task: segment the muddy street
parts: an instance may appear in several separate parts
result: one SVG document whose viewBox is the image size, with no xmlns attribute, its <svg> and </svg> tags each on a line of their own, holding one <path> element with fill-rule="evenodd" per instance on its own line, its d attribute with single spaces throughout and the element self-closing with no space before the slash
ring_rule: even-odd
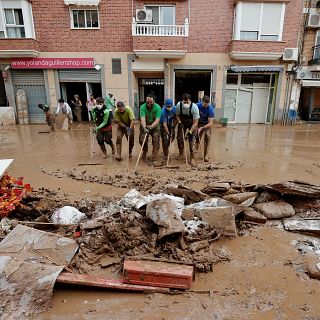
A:
<svg viewBox="0 0 320 320">
<path fill-rule="evenodd" d="M 136 174 L 134 170 L 140 148 L 137 133 L 132 159 L 128 160 L 128 155 L 124 153 L 124 161 L 117 162 L 108 148 L 108 158 L 104 159 L 95 141 L 91 159 L 92 132 L 88 124 L 75 124 L 69 132 L 58 131 L 50 134 L 44 125 L 0 127 L 0 158 L 13 158 L 14 162 L 8 171 L 10 175 L 17 177 L 23 176 L 25 182 L 30 183 L 35 192 L 34 198 L 25 204 L 24 210 L 16 213 L 15 219 L 30 220 L 36 210 L 51 219 L 53 210 L 69 204 L 83 211 L 86 220 L 79 229 L 71 227 L 56 228 L 53 232 L 76 241 L 79 245 L 79 252 L 69 265 L 82 274 L 88 273 L 116 279 L 121 279 L 121 258 L 137 256 L 163 258 L 182 263 L 193 263 L 197 271 L 190 291 L 173 294 L 149 293 L 139 293 L 78 287 L 62 284 L 55 285 L 50 310 L 31 318 L 56 320 L 69 319 L 83 320 L 92 319 L 227 319 L 302 319 L 306 320 L 319 319 L 320 280 L 312 279 L 308 274 L 309 259 L 306 254 L 309 249 L 320 260 L 320 239 L 317 221 L 320 217 L 319 188 L 320 179 L 320 125 L 299 125 L 291 127 L 250 125 L 229 125 L 226 129 L 216 125 L 212 132 L 210 163 L 203 163 L 200 153 L 196 154 L 196 166 L 186 168 L 184 161 L 175 159 L 178 154 L 175 141 L 170 164 L 174 169 L 153 167 L 148 161 L 141 161 Z M 181 198 L 183 203 L 180 214 L 182 238 L 174 238 L 161 242 L 158 237 L 165 226 L 150 214 L 147 199 L 150 194 L 158 195 L 162 192 Z M 200 213 L 204 208 L 191 206 L 208 201 L 219 198 L 221 208 L 231 209 L 232 223 L 224 230 L 217 228 L 198 229 L 193 235 L 187 230 L 188 222 L 206 221 Z M 287 232 L 282 218 L 313 219 L 316 225 L 313 235 Z M 268 216 L 264 204 L 273 203 L 272 211 L 280 207 L 284 202 L 285 208 L 294 211 L 277 218 Z M 124 199 L 132 189 L 136 189 L 135 198 L 145 202 L 143 211 L 136 203 L 130 207 L 123 206 Z M 291 180 L 300 180 L 311 184 L 282 185 L 277 183 Z M 165 160 L 160 149 L 158 162 Z M 195 248 L 204 242 L 208 243 L 202 248 Z M 30 216 L 22 217 L 28 208 Z M 230 227 L 237 237 L 230 236 Z M 253 220 L 248 218 L 254 210 Z M 223 212 L 224 223 L 228 222 Z M 125 141 L 123 149 L 129 147 Z"/>
</svg>

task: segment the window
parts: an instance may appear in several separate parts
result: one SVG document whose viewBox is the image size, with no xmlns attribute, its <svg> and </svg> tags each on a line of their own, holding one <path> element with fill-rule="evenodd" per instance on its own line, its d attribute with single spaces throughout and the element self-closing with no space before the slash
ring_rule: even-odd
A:
<svg viewBox="0 0 320 320">
<path fill-rule="evenodd" d="M 317 30 L 316 37 L 315 46 L 314 48 L 313 59 L 320 59 L 320 32 L 318 31 Z"/>
<path fill-rule="evenodd" d="M 246 40 L 250 41 L 254 40 L 261 41 L 282 41 L 282 34 L 284 18 L 285 4 L 283 3 L 267 3 L 245 2 L 238 2 L 236 9 L 235 29 L 234 40 Z"/>
<path fill-rule="evenodd" d="M 91 10 L 72 10 L 72 28 L 81 29 L 95 29 L 99 28 L 99 19 L 98 10 L 94 9 L 89 9 Z"/>
<path fill-rule="evenodd" d="M 24 23 L 22 9 L 4 9 L 5 17 L 5 21 L 7 36 L 9 38 L 24 38 L 26 37 Z"/>
<path fill-rule="evenodd" d="M 170 6 L 162 5 L 164 6 L 154 5 L 149 5 L 144 7 L 147 10 L 151 10 L 152 12 L 152 19 L 154 24 L 157 25 L 175 25 L 175 6 L 171 5 Z"/>
<path fill-rule="evenodd" d="M 115 59 L 112 59 L 112 74 L 121 74 L 121 59 L 117 58 L 113 58 Z"/>
</svg>

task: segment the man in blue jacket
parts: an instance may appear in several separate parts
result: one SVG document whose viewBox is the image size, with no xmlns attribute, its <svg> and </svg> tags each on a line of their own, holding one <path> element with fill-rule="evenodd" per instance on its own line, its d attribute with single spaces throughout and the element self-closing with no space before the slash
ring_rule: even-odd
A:
<svg viewBox="0 0 320 320">
<path fill-rule="evenodd" d="M 201 102 L 196 105 L 198 105 L 200 117 L 198 125 L 198 132 L 199 140 L 201 141 L 203 134 L 204 136 L 204 160 L 205 162 L 209 162 L 209 156 L 208 158 L 211 135 L 211 128 L 213 123 L 214 115 L 214 108 L 210 103 L 210 99 L 208 96 L 204 96 Z"/>
</svg>

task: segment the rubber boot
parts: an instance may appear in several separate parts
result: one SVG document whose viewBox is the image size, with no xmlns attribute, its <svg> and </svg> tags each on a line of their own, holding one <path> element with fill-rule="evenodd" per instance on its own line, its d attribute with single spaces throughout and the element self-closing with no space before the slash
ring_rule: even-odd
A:
<svg viewBox="0 0 320 320">
<path fill-rule="evenodd" d="M 192 152 L 190 155 L 190 165 L 193 166 L 196 164 L 194 159 L 194 155 Z"/>
<path fill-rule="evenodd" d="M 122 148 L 121 144 L 116 144 L 117 153 L 116 160 L 121 161 L 122 160 L 121 155 L 121 148 L 122 150 L 121 146 Z"/>
<path fill-rule="evenodd" d="M 104 155 L 104 158 L 107 158 L 107 151 L 105 145 L 100 145 L 101 150 Z"/>
<path fill-rule="evenodd" d="M 143 150 L 142 157 L 141 156 L 142 160 L 145 160 L 146 158 L 147 153 L 148 152 L 144 151 Z"/>
<path fill-rule="evenodd" d="M 207 144 L 205 140 L 204 147 L 204 162 L 209 162 L 208 151 L 209 151 L 209 147 L 208 142 Z"/>
<path fill-rule="evenodd" d="M 112 149 L 112 154 L 113 156 L 116 152 L 116 150 L 112 141 L 111 141 L 110 145 Z"/>
<path fill-rule="evenodd" d="M 184 151 L 183 150 L 179 150 L 179 155 L 177 159 L 178 160 L 183 160 L 185 158 L 184 153 Z"/>
</svg>

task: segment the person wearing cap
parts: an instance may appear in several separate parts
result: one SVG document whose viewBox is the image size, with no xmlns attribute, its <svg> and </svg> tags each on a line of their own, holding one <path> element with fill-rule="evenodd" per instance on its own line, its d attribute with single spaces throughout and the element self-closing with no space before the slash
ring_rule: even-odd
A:
<svg viewBox="0 0 320 320">
<path fill-rule="evenodd" d="M 162 144 L 163 152 L 165 157 L 167 157 L 169 152 L 170 140 L 171 142 L 174 138 L 174 134 L 176 121 L 175 112 L 175 108 L 173 104 L 173 100 L 171 99 L 167 99 L 166 98 L 164 107 L 162 109 L 160 120 L 160 128 Z"/>
<path fill-rule="evenodd" d="M 145 159 L 148 151 L 148 139 L 150 135 L 152 139 L 152 145 L 153 147 L 151 160 L 152 162 L 156 161 L 159 150 L 160 144 L 160 128 L 161 108 L 156 102 L 155 104 L 154 97 L 149 93 L 146 98 L 146 102 L 140 106 L 140 130 L 139 143 L 143 148 L 142 159 Z M 146 143 L 143 145 L 143 141 Z"/>
<path fill-rule="evenodd" d="M 202 102 L 198 103 L 199 113 L 200 117 L 198 127 L 198 143 L 200 143 L 202 139 L 203 134 L 204 136 L 204 153 L 203 157 L 205 162 L 209 162 L 209 158 L 208 156 L 211 137 L 211 128 L 213 123 L 214 115 L 214 108 L 210 103 L 210 98 L 209 96 L 205 96 L 202 98 Z"/>
<path fill-rule="evenodd" d="M 125 106 L 124 102 L 118 100 L 114 114 L 114 121 L 117 125 L 117 130 L 116 147 L 117 153 L 116 160 L 121 161 L 122 159 L 121 155 L 122 147 L 122 139 L 124 134 L 129 142 L 129 158 L 133 157 L 132 156 L 132 152 L 134 145 L 134 120 L 135 120 L 133 111 L 130 106 Z"/>
</svg>

